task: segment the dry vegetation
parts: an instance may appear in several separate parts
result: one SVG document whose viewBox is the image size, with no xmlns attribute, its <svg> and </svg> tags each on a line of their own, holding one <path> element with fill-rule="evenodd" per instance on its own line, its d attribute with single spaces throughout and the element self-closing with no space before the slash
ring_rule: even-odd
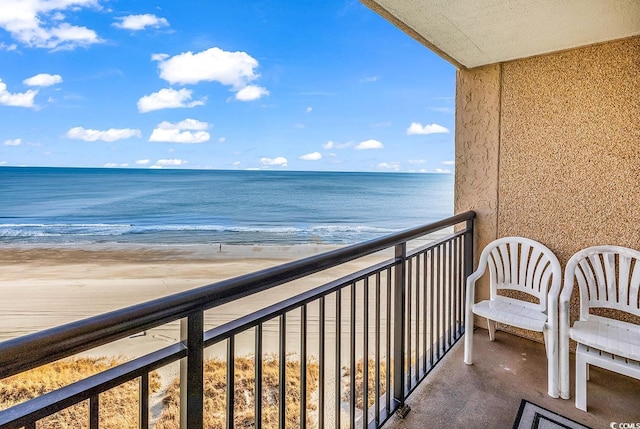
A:
<svg viewBox="0 0 640 429">
<path fill-rule="evenodd" d="M 218 360 L 205 361 L 205 386 L 204 427 L 211 429 L 226 428 L 226 362 Z M 234 405 L 234 428 L 254 428 L 255 380 L 253 358 L 236 358 L 235 362 Z M 263 360 L 262 391 L 262 406 L 261 413 L 263 428 L 274 428 L 278 426 L 279 387 L 278 358 L 270 355 Z M 286 427 L 300 427 L 300 361 L 286 360 Z M 177 429 L 179 425 L 179 380 L 175 380 L 169 388 L 164 399 L 163 413 L 156 424 L 155 429 Z M 312 411 L 317 407 L 311 400 L 318 387 L 318 365 L 314 362 L 307 364 L 307 427 L 317 427 Z"/>
<path fill-rule="evenodd" d="M 360 360 L 356 362 L 355 387 L 356 408 L 363 410 L 364 392 L 364 360 Z M 375 394 L 376 370 L 375 362 L 372 358 L 368 360 L 367 377 L 368 395 L 367 408 L 371 407 L 378 399 Z M 380 381 L 379 388 L 381 397 L 386 391 L 386 362 L 380 362 Z M 346 389 L 343 391 L 342 400 L 346 402 L 350 401 L 350 394 L 351 390 L 347 381 Z M 346 367 L 344 374 L 344 378 L 348 380 L 351 372 Z"/>
<path fill-rule="evenodd" d="M 4 409 L 74 382 L 122 363 L 124 359 L 114 358 L 80 358 L 53 363 L 0 381 L 0 409 Z M 100 427 L 108 429 L 138 428 L 138 404 L 139 387 L 137 381 L 131 381 L 100 395 Z M 211 429 L 226 428 L 226 362 L 219 360 L 205 361 L 205 394 L 204 427 Z M 234 428 L 254 428 L 255 381 L 253 357 L 242 357 L 235 360 L 235 375 Z M 278 426 L 279 393 L 279 361 L 277 356 L 266 356 L 263 361 L 261 418 L 263 427 L 274 428 Z M 288 359 L 286 370 L 286 427 L 300 427 L 300 361 Z M 88 400 L 46 418 L 38 423 L 38 429 L 61 429 L 86 427 L 88 420 Z M 179 425 L 179 380 L 175 379 L 168 387 L 163 398 L 163 410 L 155 425 L 155 429 L 177 429 Z M 317 427 L 315 398 L 318 388 L 319 367 L 315 361 L 307 364 L 307 412 L 305 417 L 309 428 Z M 359 360 L 356 365 L 355 387 L 356 391 L 356 408 L 363 409 L 364 369 L 364 360 Z M 375 403 L 375 362 L 369 359 L 367 376 L 368 396 L 368 408 Z M 380 372 L 380 394 L 385 394 L 386 365 L 381 361 Z M 350 393 L 349 370 L 345 369 L 343 381 L 347 380 L 342 399 L 348 403 Z M 152 372 L 150 391 L 155 392 L 160 389 L 160 377 Z"/>
<path fill-rule="evenodd" d="M 91 358 L 87 357 L 61 361 L 49 364 L 24 373 L 13 376 L 0 381 L 0 409 L 4 409 L 54 390 L 110 368 L 125 361 L 120 358 Z M 100 395 L 100 427 L 107 429 L 138 428 L 138 420 L 139 386 L 137 381 L 132 381 L 123 384 Z M 88 400 L 50 416 L 38 422 L 38 429 L 61 429 L 87 427 L 88 423 Z M 157 391 L 160 387 L 159 375 L 152 373 L 150 379 L 150 390 Z"/>
</svg>

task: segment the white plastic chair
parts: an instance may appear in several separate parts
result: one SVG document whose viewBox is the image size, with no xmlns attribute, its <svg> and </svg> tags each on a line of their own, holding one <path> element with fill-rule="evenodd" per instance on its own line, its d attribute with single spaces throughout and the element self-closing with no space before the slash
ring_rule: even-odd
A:
<svg viewBox="0 0 640 429">
<path fill-rule="evenodd" d="M 576 407 L 587 411 L 587 394 L 588 366 L 594 365 L 635 378 L 640 379 L 640 325 L 595 314 L 590 310 L 597 308 L 611 309 L 640 316 L 640 251 L 618 246 L 596 246 L 579 251 L 570 258 L 565 269 L 564 285 L 560 299 L 560 392 L 562 397 L 566 399 L 570 398 L 569 351 L 569 337 L 576 342 Z M 580 311 L 578 320 L 570 328 L 570 300 L 575 282 L 579 288 Z"/>
<path fill-rule="evenodd" d="M 548 394 L 556 399 L 559 395 L 558 380 L 558 299 L 562 278 L 562 273 L 559 261 L 552 251 L 540 243 L 530 239 L 519 237 L 505 237 L 492 242 L 482 251 L 477 270 L 467 278 L 465 343 L 464 363 L 473 364 L 473 338 L 474 314 L 487 318 L 490 341 L 494 341 L 496 322 L 524 329 L 543 333 L 548 361 Z M 475 283 L 485 272 L 488 267 L 490 275 L 490 299 L 475 304 Z M 538 303 L 529 302 L 497 294 L 499 290 L 510 290 L 523 292 L 537 299 Z"/>
</svg>

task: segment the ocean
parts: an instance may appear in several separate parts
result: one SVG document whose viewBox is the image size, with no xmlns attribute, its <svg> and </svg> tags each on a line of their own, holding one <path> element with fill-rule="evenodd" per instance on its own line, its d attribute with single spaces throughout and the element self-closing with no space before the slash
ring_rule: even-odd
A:
<svg viewBox="0 0 640 429">
<path fill-rule="evenodd" d="M 0 244 L 65 245 L 82 245 L 88 243 L 124 243 L 160 245 L 209 244 L 215 243 L 230 244 L 290 245 L 299 244 L 350 244 L 365 241 L 415 226 L 440 220 L 453 214 L 453 175 L 447 174 L 328 172 L 122 169 L 0 167 Z"/>
</svg>

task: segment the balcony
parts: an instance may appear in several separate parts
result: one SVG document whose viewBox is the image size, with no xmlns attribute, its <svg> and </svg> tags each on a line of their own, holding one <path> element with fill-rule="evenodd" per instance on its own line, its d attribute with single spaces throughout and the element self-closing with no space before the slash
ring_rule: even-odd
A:
<svg viewBox="0 0 640 429">
<path fill-rule="evenodd" d="M 549 398 L 546 394 L 546 364 L 541 344 L 503 333 L 491 344 L 482 329 L 476 332 L 477 358 L 473 367 L 462 364 L 464 280 L 473 268 L 473 212 L 468 212 L 428 225 L 275 267 L 0 343 L 0 378 L 6 378 L 160 326 L 179 323 L 181 341 L 0 411 L 0 428 L 36 428 L 48 417 L 77 404 L 85 404 L 87 427 L 100 428 L 103 420 L 101 395 L 128 381 L 136 383 L 138 415 L 127 423 L 130 427 L 151 428 L 159 422 L 150 387 L 156 370 L 173 366 L 179 375 L 177 407 L 174 424 L 184 428 L 214 427 L 206 418 L 212 414 L 219 415 L 220 427 L 448 427 L 455 423 L 479 427 L 510 427 L 523 398 L 597 428 L 612 421 L 629 421 L 629 410 L 636 410 L 640 386 L 616 377 L 616 387 L 611 387 L 608 374 L 594 370 L 589 392 L 592 409 L 588 415 L 573 408 L 573 402 Z M 372 255 L 376 256 L 374 264 L 222 325 L 212 326 L 208 319 L 219 305 L 254 298 L 257 293 L 294 281 L 307 281 L 315 274 Z M 217 392 L 218 408 L 210 409 L 211 392 L 205 381 L 207 360 L 213 355 L 223 364 L 224 376 Z M 239 372 L 240 362 L 248 368 L 249 378 Z M 438 232 L 437 240 L 428 236 Z"/>
<path fill-rule="evenodd" d="M 555 399 L 547 395 L 546 358 L 543 344 L 500 331 L 496 332 L 496 341 L 490 343 L 486 329 L 477 329 L 474 333 L 474 364 L 470 366 L 463 364 L 463 341 L 458 342 L 438 365 L 406 400 L 412 411 L 403 420 L 395 416 L 384 426 L 388 429 L 396 429 L 420 427 L 438 428 L 451 427 L 512 428 L 522 398 L 533 403 L 592 428 L 609 428 L 612 422 L 637 422 L 639 414 L 640 383 L 635 379 L 594 367 L 590 371 L 591 378 L 588 387 L 588 397 L 589 413 L 575 408 L 573 385 L 571 400 Z M 571 379 L 573 383 L 574 367 L 572 354 L 571 361 Z"/>
</svg>

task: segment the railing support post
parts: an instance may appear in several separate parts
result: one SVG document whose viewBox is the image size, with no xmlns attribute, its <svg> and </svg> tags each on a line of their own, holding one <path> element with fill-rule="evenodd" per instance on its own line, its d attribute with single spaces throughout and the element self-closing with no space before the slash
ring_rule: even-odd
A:
<svg viewBox="0 0 640 429">
<path fill-rule="evenodd" d="M 181 341 L 187 346 L 187 357 L 181 360 L 180 365 L 180 429 L 203 429 L 203 406 L 204 386 L 203 365 L 204 343 L 204 315 L 202 311 L 198 311 L 181 320 Z"/>
<path fill-rule="evenodd" d="M 474 260 L 474 218 L 473 218 L 466 221 L 466 231 L 464 235 L 464 272 L 463 291 L 462 302 L 466 304 L 466 282 L 469 275 L 473 272 Z M 463 326 L 465 326 L 466 320 L 462 321 Z M 463 310 L 463 315 L 467 313 Z"/>
<path fill-rule="evenodd" d="M 397 262 L 394 272 L 394 333 L 393 388 L 393 394 L 394 400 L 398 406 L 396 413 L 403 419 L 411 409 L 405 403 L 405 338 L 406 306 L 405 300 L 406 280 L 406 241 L 395 246 L 395 258 Z"/>
</svg>

